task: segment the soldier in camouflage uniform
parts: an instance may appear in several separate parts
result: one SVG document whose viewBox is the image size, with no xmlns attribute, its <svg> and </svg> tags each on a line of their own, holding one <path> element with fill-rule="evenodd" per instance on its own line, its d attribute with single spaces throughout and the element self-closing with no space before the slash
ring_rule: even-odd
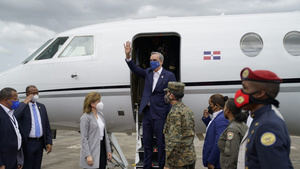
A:
<svg viewBox="0 0 300 169">
<path fill-rule="evenodd" d="M 164 128 L 165 141 L 166 153 L 166 158 L 165 169 L 195 169 L 196 155 L 193 141 L 194 141 L 195 132 L 194 129 L 195 125 L 194 120 L 194 114 L 187 106 L 183 104 L 181 100 L 184 95 L 184 84 L 179 82 L 168 82 L 168 88 L 165 89 L 166 93 L 165 97 L 165 101 L 171 103 L 172 107 L 167 117 L 166 122 Z"/>
</svg>

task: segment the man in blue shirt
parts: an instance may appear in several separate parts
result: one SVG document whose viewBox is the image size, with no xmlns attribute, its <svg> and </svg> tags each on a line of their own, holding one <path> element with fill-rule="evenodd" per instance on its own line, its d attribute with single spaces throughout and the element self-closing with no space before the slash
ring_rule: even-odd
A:
<svg viewBox="0 0 300 169">
<path fill-rule="evenodd" d="M 19 106 L 14 113 L 20 125 L 22 130 L 21 130 L 23 138 L 24 160 L 24 165 L 23 169 L 40 169 L 42 160 L 43 153 L 43 149 L 45 149 L 47 153 L 50 153 L 52 149 L 52 135 L 49 122 L 47 111 L 45 105 L 37 101 L 39 92 L 36 86 L 32 85 L 26 87 L 26 98 Z"/>
</svg>

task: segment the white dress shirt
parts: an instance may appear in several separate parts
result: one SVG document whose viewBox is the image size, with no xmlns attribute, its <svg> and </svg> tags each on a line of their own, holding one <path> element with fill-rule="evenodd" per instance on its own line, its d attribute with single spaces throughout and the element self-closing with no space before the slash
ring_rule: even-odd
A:
<svg viewBox="0 0 300 169">
<path fill-rule="evenodd" d="M 157 72 L 153 71 L 153 79 L 152 92 L 153 92 L 155 88 L 161 73 L 163 69 L 162 66 Z"/>
<path fill-rule="evenodd" d="M 245 167 L 245 157 L 246 149 L 247 141 L 246 141 L 248 136 L 249 128 L 250 127 L 253 120 L 253 119 L 250 114 L 252 113 L 250 113 L 247 119 L 247 123 L 246 123 L 248 127 L 248 128 L 240 144 L 238 156 L 237 169 L 244 169 Z"/>
<path fill-rule="evenodd" d="M 163 69 L 162 66 L 157 72 L 153 71 L 153 77 L 152 92 L 153 92 L 155 88 L 161 73 Z M 126 57 L 126 61 L 128 62 L 131 61 L 131 58 L 127 59 Z"/>
<path fill-rule="evenodd" d="M 103 140 L 104 132 L 104 127 L 105 127 L 104 123 L 101 118 L 99 114 L 97 114 L 97 121 L 100 132 L 100 140 Z"/>
<path fill-rule="evenodd" d="M 209 123 L 206 129 L 206 132 L 209 127 L 211 123 L 219 113 L 223 111 L 224 110 L 220 110 L 216 112 L 215 111 L 212 115 L 212 118 Z"/>
<path fill-rule="evenodd" d="M 18 123 L 14 115 L 13 116 L 14 110 L 11 110 L 9 109 L 5 106 L 1 104 L 0 105 L 8 115 L 12 124 L 13 124 L 16 134 L 18 142 L 18 151 L 21 147 L 22 139 L 19 129 Z"/>
<path fill-rule="evenodd" d="M 32 104 L 34 103 L 30 102 L 28 104 L 30 109 L 31 115 L 31 129 L 29 135 L 30 138 L 37 138 L 37 136 L 35 134 L 35 129 L 36 131 L 35 124 L 34 113 L 32 109 Z M 43 130 L 41 122 L 41 118 L 38 106 L 36 102 L 34 102 L 36 111 L 37 113 L 38 120 L 40 128 L 40 135 L 39 137 L 43 136 Z"/>
</svg>

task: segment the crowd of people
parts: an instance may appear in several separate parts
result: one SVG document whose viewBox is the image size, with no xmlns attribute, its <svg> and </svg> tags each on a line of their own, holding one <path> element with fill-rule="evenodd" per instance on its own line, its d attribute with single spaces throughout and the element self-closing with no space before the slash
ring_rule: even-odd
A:
<svg viewBox="0 0 300 169">
<path fill-rule="evenodd" d="M 210 169 L 256 169 L 260 168 L 269 169 L 288 169 L 293 168 L 290 158 L 290 139 L 284 119 L 278 110 L 279 102 L 275 99 L 278 94 L 281 80 L 275 73 L 267 70 L 253 70 L 245 68 L 241 71 L 242 89 L 236 91 L 234 99 L 220 94 L 212 94 L 208 100 L 208 108 L 203 111 L 202 121 L 206 126 L 206 131 L 203 148 L 202 157 L 202 165 Z M 151 169 L 153 165 L 153 136 L 157 139 L 158 151 L 158 164 L 160 169 L 195 169 L 196 155 L 194 144 L 195 130 L 194 112 L 182 102 L 184 95 L 185 83 L 176 82 L 175 74 L 163 68 L 164 56 L 158 52 L 152 52 L 150 58 L 150 67 L 144 70 L 135 64 L 131 57 L 131 43 L 127 41 L 124 45 L 125 55 L 125 60 L 132 72 L 145 79 L 144 89 L 138 113 L 143 114 L 143 144 L 144 150 L 143 169 Z M 20 103 L 16 89 L 7 87 L 0 90 L 0 169 L 40 169 L 44 148 L 48 154 L 52 149 L 52 135 L 45 105 L 37 101 L 39 92 L 36 86 L 32 85 L 26 87 L 26 99 Z M 80 119 L 81 149 L 80 154 L 80 167 L 85 168 L 106 168 L 107 160 L 112 160 L 112 153 L 107 133 L 105 120 L 102 112 L 104 107 L 100 93 L 92 92 L 86 95 L 83 105 L 83 113 Z"/>
<path fill-rule="evenodd" d="M 281 80 L 275 73 L 267 70 L 257 70 L 253 71 L 249 68 L 245 68 L 241 71 L 242 89 L 236 91 L 234 98 L 229 98 L 220 94 L 214 94 L 208 99 L 209 107 L 203 111 L 202 121 L 206 126 L 206 131 L 203 149 L 202 158 L 203 166 L 209 169 L 241 169 L 276 168 L 280 169 L 293 167 L 289 157 L 290 151 L 290 139 L 284 119 L 277 108 L 280 103 L 275 99 L 278 94 Z M 191 169 L 195 168 L 196 158 L 194 143 L 195 129 L 194 113 L 181 101 L 184 96 L 184 84 L 176 81 L 175 76 L 170 72 L 163 68 L 164 56 L 158 52 L 152 52 L 150 58 L 150 67 L 146 69 L 139 68 L 131 59 L 131 44 L 128 40 L 124 45 L 126 61 L 131 71 L 145 80 L 144 89 L 139 109 L 139 113 L 143 113 L 143 135 L 147 136 L 143 139 L 144 149 L 144 154 L 143 169 L 151 169 L 153 156 L 152 151 L 153 147 L 152 140 L 154 134 L 158 139 L 158 152 L 159 168 L 163 169 Z"/>
</svg>

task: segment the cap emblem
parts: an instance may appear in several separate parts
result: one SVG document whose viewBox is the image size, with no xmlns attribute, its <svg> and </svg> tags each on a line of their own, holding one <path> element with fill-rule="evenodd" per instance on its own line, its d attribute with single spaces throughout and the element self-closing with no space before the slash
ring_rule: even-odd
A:
<svg viewBox="0 0 300 169">
<path fill-rule="evenodd" d="M 247 69 L 245 69 L 242 73 L 242 78 L 245 78 L 243 79 L 248 78 L 249 74 L 249 70 Z"/>
<path fill-rule="evenodd" d="M 236 98 L 236 102 L 240 104 L 242 104 L 245 100 L 243 96 L 238 96 L 240 97 Z"/>
</svg>

